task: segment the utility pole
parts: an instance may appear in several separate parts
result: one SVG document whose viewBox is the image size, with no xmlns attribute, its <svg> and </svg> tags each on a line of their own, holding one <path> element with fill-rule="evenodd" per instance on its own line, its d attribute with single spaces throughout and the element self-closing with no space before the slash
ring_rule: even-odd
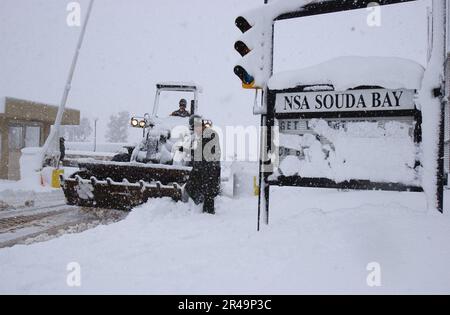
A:
<svg viewBox="0 0 450 315">
<path fill-rule="evenodd" d="M 98 151 L 97 150 L 97 123 L 99 119 L 97 118 L 95 118 L 94 123 L 94 152 Z"/>
</svg>

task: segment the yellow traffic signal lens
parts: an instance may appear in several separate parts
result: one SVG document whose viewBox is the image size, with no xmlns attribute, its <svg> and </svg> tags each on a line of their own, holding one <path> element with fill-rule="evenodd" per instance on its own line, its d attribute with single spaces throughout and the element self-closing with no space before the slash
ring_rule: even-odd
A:
<svg viewBox="0 0 450 315">
<path fill-rule="evenodd" d="M 256 89 L 258 88 L 254 86 L 254 82 L 253 82 L 249 84 L 245 83 L 242 83 L 242 87 L 245 89 Z"/>
<path fill-rule="evenodd" d="M 139 122 L 139 126 L 142 128 L 145 128 L 146 126 L 146 122 L 142 120 L 142 121 Z"/>
</svg>

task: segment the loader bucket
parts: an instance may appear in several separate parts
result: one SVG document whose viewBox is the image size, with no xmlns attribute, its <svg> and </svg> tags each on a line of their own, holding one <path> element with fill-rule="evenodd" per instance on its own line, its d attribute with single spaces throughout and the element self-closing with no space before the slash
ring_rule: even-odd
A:
<svg viewBox="0 0 450 315">
<path fill-rule="evenodd" d="M 181 200 L 182 190 L 181 186 L 187 181 L 190 172 L 189 168 L 172 167 L 163 165 L 149 165 L 137 163 L 120 163 L 112 162 L 108 163 L 100 162 L 88 162 L 79 164 L 82 170 L 66 179 L 62 178 L 62 187 L 68 204 L 86 207 L 91 207 L 122 210 L 128 211 L 135 207 L 147 202 L 150 198 L 156 198 L 169 197 L 177 201 Z"/>
<path fill-rule="evenodd" d="M 85 171 L 99 180 L 105 180 L 109 178 L 116 182 L 121 182 L 125 179 L 132 183 L 136 183 L 142 180 L 145 182 L 160 182 L 164 184 L 177 183 L 182 184 L 186 183 L 192 168 L 186 167 L 175 167 L 167 165 L 135 163 L 129 162 L 100 162 L 92 160 L 88 162 L 79 162 L 79 168 Z"/>
</svg>

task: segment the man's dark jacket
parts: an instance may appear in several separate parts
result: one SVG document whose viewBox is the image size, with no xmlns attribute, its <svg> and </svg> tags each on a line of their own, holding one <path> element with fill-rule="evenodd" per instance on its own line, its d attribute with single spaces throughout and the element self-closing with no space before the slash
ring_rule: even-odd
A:
<svg viewBox="0 0 450 315">
<path fill-rule="evenodd" d="M 202 142 L 199 139 L 196 146 L 194 146 L 194 158 L 193 167 L 187 184 L 186 185 L 186 190 L 190 197 L 198 204 L 216 197 L 220 193 L 221 179 L 221 166 L 220 162 L 221 154 L 218 134 L 209 128 L 205 130 Z"/>
</svg>

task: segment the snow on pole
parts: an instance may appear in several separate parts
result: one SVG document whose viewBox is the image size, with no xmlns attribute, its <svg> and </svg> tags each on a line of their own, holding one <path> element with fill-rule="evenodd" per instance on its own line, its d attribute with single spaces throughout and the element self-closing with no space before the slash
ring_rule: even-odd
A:
<svg viewBox="0 0 450 315">
<path fill-rule="evenodd" d="M 37 171 L 41 170 L 44 165 L 45 159 L 52 146 L 56 143 L 56 138 L 59 134 L 59 132 L 69 93 L 71 89 L 71 86 L 79 55 L 82 45 L 86 31 L 88 23 L 95 0 L 90 0 L 86 16 L 84 21 L 75 52 L 67 80 L 62 98 L 57 114 L 55 121 L 54 126 L 51 130 L 49 135 L 41 151 L 41 154 L 39 158 L 39 163 Z"/>
<path fill-rule="evenodd" d="M 431 211 L 442 207 L 442 202 L 440 192 L 442 188 L 438 187 L 440 183 L 440 169 L 439 164 L 441 164 L 439 153 L 440 149 L 439 142 L 443 122 L 441 114 L 442 99 L 436 95 L 436 91 L 442 89 L 444 80 L 444 68 L 446 48 L 446 1 L 438 0 L 433 0 L 432 7 L 432 46 L 430 58 L 427 65 L 418 99 L 420 104 L 423 116 L 423 143 L 422 152 L 423 174 L 422 184 L 427 198 L 428 209 Z"/>
</svg>

